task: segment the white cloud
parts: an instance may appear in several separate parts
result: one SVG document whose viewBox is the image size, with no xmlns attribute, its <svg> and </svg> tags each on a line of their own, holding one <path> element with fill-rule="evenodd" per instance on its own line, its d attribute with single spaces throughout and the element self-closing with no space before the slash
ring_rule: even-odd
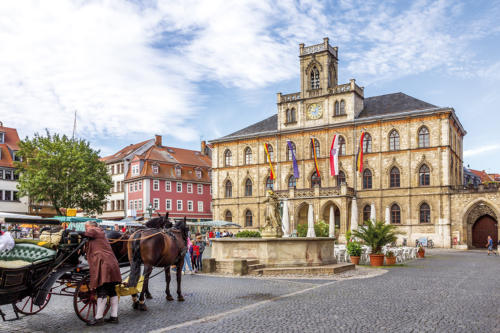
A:
<svg viewBox="0 0 500 333">
<path fill-rule="evenodd" d="M 478 147 L 479 148 L 469 149 L 464 151 L 464 155 L 465 157 L 469 157 L 479 155 L 500 149 L 500 145 L 496 144 L 494 145 L 489 145 Z"/>
</svg>

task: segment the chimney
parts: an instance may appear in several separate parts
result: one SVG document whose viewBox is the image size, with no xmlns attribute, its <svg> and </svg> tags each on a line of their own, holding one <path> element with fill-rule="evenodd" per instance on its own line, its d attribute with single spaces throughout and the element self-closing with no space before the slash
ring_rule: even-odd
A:
<svg viewBox="0 0 500 333">
<path fill-rule="evenodd" d="M 205 154 L 206 142 L 204 139 L 202 142 L 201 140 L 201 154 L 203 155 Z"/>
<path fill-rule="evenodd" d="M 162 146 L 162 136 L 160 135 L 155 135 L 155 145 L 158 146 Z"/>
</svg>

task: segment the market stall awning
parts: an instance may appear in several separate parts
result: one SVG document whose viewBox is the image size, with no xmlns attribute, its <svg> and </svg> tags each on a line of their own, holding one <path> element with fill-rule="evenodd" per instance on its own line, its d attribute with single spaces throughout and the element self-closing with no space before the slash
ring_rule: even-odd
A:
<svg viewBox="0 0 500 333">
<path fill-rule="evenodd" d="M 214 220 L 212 221 L 190 222 L 186 222 L 188 226 L 199 226 L 214 227 L 218 228 L 227 227 L 236 227 L 240 228 L 242 227 L 238 224 L 226 221 L 218 221 Z"/>
</svg>

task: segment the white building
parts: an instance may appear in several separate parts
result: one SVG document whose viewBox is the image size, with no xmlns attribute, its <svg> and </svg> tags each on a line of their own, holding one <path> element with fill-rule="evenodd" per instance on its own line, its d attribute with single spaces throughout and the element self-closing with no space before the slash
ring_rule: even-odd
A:
<svg viewBox="0 0 500 333">
<path fill-rule="evenodd" d="M 17 184 L 18 186 L 18 177 L 15 173 L 14 161 L 20 160 L 16 155 L 16 154 L 19 149 L 18 143 L 20 140 L 16 129 L 4 127 L 0 121 L 0 211 L 4 212 L 19 213 L 28 213 L 28 197 L 19 198 Z"/>
</svg>

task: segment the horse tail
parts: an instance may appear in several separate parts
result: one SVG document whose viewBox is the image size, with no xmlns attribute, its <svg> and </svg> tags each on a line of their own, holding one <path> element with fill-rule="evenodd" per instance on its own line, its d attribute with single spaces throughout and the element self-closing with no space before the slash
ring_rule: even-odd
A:
<svg viewBox="0 0 500 333">
<path fill-rule="evenodd" d="M 130 274 L 128 284 L 129 286 L 134 287 L 137 285 L 141 273 L 141 269 L 142 259 L 140 251 L 140 244 L 141 232 L 136 232 L 130 237 L 128 245 L 128 255 L 130 263 Z"/>
</svg>

